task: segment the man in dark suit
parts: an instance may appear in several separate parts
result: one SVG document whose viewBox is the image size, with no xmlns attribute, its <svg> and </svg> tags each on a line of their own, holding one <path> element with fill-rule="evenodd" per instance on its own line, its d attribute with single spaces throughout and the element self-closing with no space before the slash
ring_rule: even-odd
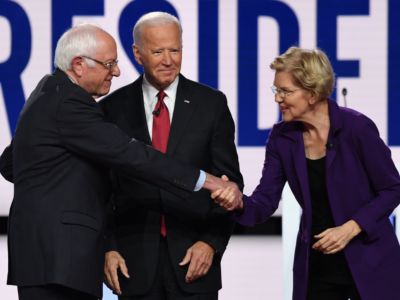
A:
<svg viewBox="0 0 400 300">
<path fill-rule="evenodd" d="M 0 170 L 4 177 L 14 182 L 14 197 L 10 211 L 8 233 L 9 266 L 8 283 L 17 285 L 20 300 L 68 299 L 73 300 L 101 298 L 104 260 L 104 230 L 105 208 L 109 194 L 109 166 L 128 175 L 152 182 L 182 197 L 187 196 L 202 185 L 198 169 L 176 163 L 146 145 L 130 138 L 114 125 L 104 121 L 102 110 L 94 98 L 109 93 L 112 78 L 120 74 L 117 62 L 116 42 L 109 34 L 97 27 L 87 24 L 70 29 L 59 39 L 55 55 L 56 72 L 42 79 L 27 101 L 21 113 L 12 144 L 5 150 L 0 159 Z M 204 187 L 213 188 L 209 184 L 214 178 L 208 175 Z"/>
<path fill-rule="evenodd" d="M 230 237 L 233 225 L 226 213 L 217 205 L 205 200 L 210 199 L 210 194 L 206 191 L 191 196 L 190 202 L 183 206 L 174 200 L 175 196 L 151 185 L 128 178 L 122 174 L 116 174 L 114 189 L 114 218 L 110 248 L 106 255 L 105 274 L 110 287 L 123 299 L 169 299 L 173 300 L 194 299 L 214 300 L 218 298 L 218 291 L 221 287 L 221 259 Z M 130 136 L 158 148 L 179 161 L 191 164 L 218 175 L 226 174 L 232 181 L 243 187 L 234 140 L 234 124 L 223 93 L 187 79 L 180 74 L 182 55 L 182 30 L 179 21 L 172 15 L 160 12 L 154 12 L 142 16 L 135 25 L 133 50 L 136 61 L 144 67 L 144 74 L 134 82 L 116 91 L 101 102 L 107 119 L 115 123 Z M 159 143 L 160 134 L 164 139 L 164 144 Z M 118 268 L 124 276 L 118 276 Z"/>
</svg>

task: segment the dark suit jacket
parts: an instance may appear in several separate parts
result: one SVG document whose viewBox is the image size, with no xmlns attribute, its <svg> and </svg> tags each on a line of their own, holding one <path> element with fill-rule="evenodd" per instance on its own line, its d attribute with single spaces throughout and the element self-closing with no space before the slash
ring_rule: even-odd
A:
<svg viewBox="0 0 400 300">
<path fill-rule="evenodd" d="M 45 76 L 31 95 L 22 110 L 12 145 L 3 154 L 0 161 L 1 173 L 14 182 L 14 197 L 10 211 L 8 235 L 9 265 L 8 283 L 20 286 L 56 283 L 98 296 L 102 295 L 102 287 L 104 256 L 104 230 L 105 207 L 109 194 L 109 166 L 127 174 L 151 181 L 182 196 L 188 196 L 193 189 L 199 174 L 197 169 L 176 164 L 145 144 L 132 140 L 114 125 L 104 121 L 101 108 L 86 91 L 71 82 L 64 72 L 57 70 L 54 74 Z"/>
<path fill-rule="evenodd" d="M 148 291 L 155 276 L 157 264 L 160 235 L 160 211 L 164 212 L 166 216 L 168 250 L 180 287 L 187 292 L 196 293 L 204 293 L 215 292 L 221 288 L 220 260 L 230 237 L 233 226 L 226 213 L 211 201 L 205 201 L 211 197 L 207 190 L 192 195 L 186 205 L 180 205 L 175 196 L 151 185 L 137 182 L 118 173 L 114 192 L 115 208 L 115 241 L 114 248 L 122 254 L 126 261 L 130 273 L 134 275 L 128 280 L 121 278 L 122 291 L 124 295 L 144 294 Z M 239 170 L 238 158 L 234 142 L 234 123 L 228 108 L 225 95 L 218 91 L 189 80 L 180 75 L 170 133 L 167 152 L 170 156 L 179 161 L 190 164 L 219 176 L 225 174 L 243 188 L 243 180 Z M 145 114 L 142 87 L 142 76 L 134 82 L 116 91 L 101 102 L 107 119 L 115 123 L 130 136 L 151 145 Z M 185 255 L 187 249 L 199 240 L 207 242 L 217 251 L 207 276 L 187 285 L 184 280 L 188 268 L 177 265 Z"/>
<path fill-rule="evenodd" d="M 388 216 L 400 202 L 400 179 L 388 148 L 380 138 L 375 124 L 365 116 L 353 110 L 339 107 L 335 102 L 329 100 L 330 131 L 328 141 L 331 145 L 326 154 L 326 185 L 330 204 L 336 227 L 352 219 L 362 227 L 363 232 L 354 238 L 343 250 L 359 293 L 363 300 L 389 299 L 399 299 L 400 246 Z M 311 200 L 302 133 L 302 124 L 298 122 L 283 122 L 274 126 L 267 143 L 265 163 L 260 183 L 250 197 L 244 197 L 244 212 L 236 216 L 236 220 L 243 225 L 252 225 L 264 221 L 276 210 L 286 180 L 303 210 L 296 247 L 293 270 L 294 279 L 293 300 L 306 300 L 309 252 L 313 237 L 311 231 L 312 217 Z"/>
</svg>

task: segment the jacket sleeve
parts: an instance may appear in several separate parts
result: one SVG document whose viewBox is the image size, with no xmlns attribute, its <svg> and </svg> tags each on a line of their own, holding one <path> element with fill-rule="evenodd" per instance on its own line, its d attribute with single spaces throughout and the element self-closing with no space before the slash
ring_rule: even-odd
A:
<svg viewBox="0 0 400 300">
<path fill-rule="evenodd" d="M 378 130 L 375 124 L 365 116 L 361 116 L 361 126 L 354 129 L 353 139 L 356 143 L 359 155 L 370 182 L 370 187 L 376 196 L 366 205 L 360 208 L 355 214 L 353 218 L 361 227 L 367 235 L 367 238 L 371 240 L 376 238 L 379 232 L 379 228 L 383 220 L 387 221 L 389 216 L 400 203 L 400 181 L 399 174 L 391 158 L 391 152 L 379 136 Z"/>
<path fill-rule="evenodd" d="M 227 175 L 229 179 L 237 184 L 240 190 L 243 190 L 243 178 L 239 166 L 238 157 L 235 144 L 235 129 L 234 122 L 228 107 L 226 96 L 220 93 L 222 100 L 217 110 L 216 116 L 213 128 L 213 135 L 211 140 L 210 147 L 212 162 L 212 169 L 209 171 L 216 176 Z M 209 244 L 215 249 L 216 253 L 222 256 L 229 241 L 234 226 L 234 222 L 231 218 L 229 212 L 227 212 L 213 202 L 213 204 L 207 220 L 206 225 L 201 236 L 201 240 Z M 208 192 L 208 197 L 210 197 Z"/>
<path fill-rule="evenodd" d="M 115 233 L 115 202 L 112 196 L 111 196 L 106 208 L 106 217 L 105 234 L 104 239 L 105 237 L 105 252 L 112 251 L 112 250 L 117 251 L 118 251 L 117 240 L 116 242 Z"/>
<path fill-rule="evenodd" d="M 262 174 L 259 184 L 250 196 L 243 195 L 243 203 L 244 207 L 242 212 L 235 212 L 233 218 L 239 223 L 246 226 L 252 226 L 264 222 L 275 212 L 278 207 L 280 199 L 281 199 L 282 191 L 287 179 L 275 144 L 274 129 L 271 132 L 267 142 L 265 158 Z"/>
<path fill-rule="evenodd" d="M 11 141 L 11 144 L 5 148 L 0 158 L 0 172 L 5 179 L 10 182 L 13 182 L 13 155 L 12 151 L 13 147 L 13 143 Z"/>
<path fill-rule="evenodd" d="M 60 102 L 57 115 L 57 124 L 62 143 L 72 152 L 103 165 L 151 183 L 178 195 L 184 197 L 188 196 L 194 189 L 197 180 L 199 176 L 199 170 L 195 168 L 178 163 L 150 147 L 125 135 L 119 128 L 112 124 L 104 121 L 104 117 L 98 103 L 76 90 Z"/>
</svg>

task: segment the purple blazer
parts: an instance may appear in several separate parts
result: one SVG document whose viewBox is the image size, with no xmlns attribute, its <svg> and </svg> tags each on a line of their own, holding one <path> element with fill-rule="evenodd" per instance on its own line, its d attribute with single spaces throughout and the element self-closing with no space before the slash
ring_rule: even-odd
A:
<svg viewBox="0 0 400 300">
<path fill-rule="evenodd" d="M 329 99 L 330 132 L 328 138 L 328 149 L 326 155 L 326 180 L 328 196 L 335 224 L 338 226 L 353 218 L 364 230 L 351 241 L 344 250 L 345 256 L 362 300 L 393 299 L 400 299 L 400 248 L 399 243 L 388 217 L 400 202 L 400 177 L 391 158 L 390 150 L 380 138 L 377 128 L 371 120 L 360 113 L 350 109 L 340 107 Z M 311 203 L 301 122 L 282 122 L 275 125 L 267 141 L 265 162 L 260 183 L 250 196 L 244 196 L 244 212 L 233 217 L 241 224 L 250 226 L 263 222 L 271 216 L 278 206 L 283 188 L 287 181 L 303 212 L 297 238 L 293 270 L 293 300 L 305 300 L 308 282 L 309 253 L 312 239 L 311 232 Z"/>
</svg>

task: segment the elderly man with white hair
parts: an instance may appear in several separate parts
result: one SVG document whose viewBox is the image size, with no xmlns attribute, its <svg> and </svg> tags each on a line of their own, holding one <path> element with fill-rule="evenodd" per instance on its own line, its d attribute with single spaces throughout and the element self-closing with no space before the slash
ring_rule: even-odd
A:
<svg viewBox="0 0 400 300">
<path fill-rule="evenodd" d="M 18 286 L 19 300 L 51 299 L 80 300 L 98 299 L 102 293 L 104 254 L 103 238 L 105 209 L 109 195 L 109 167 L 143 180 L 149 181 L 178 195 L 184 200 L 192 192 L 203 187 L 212 190 L 219 185 L 230 184 L 197 169 L 177 163 L 151 148 L 130 138 L 115 126 L 104 121 L 102 110 L 94 99 L 109 92 L 112 78 L 121 75 L 117 62 L 117 49 L 115 41 L 107 32 L 93 25 L 85 24 L 70 29 L 61 37 L 57 45 L 55 59 L 56 69 L 54 73 L 43 78 L 28 99 L 21 113 L 12 143 L 3 153 L 0 159 L 0 170 L 3 176 L 14 183 L 14 197 L 10 211 L 8 229 L 9 264 L 8 283 Z"/>
</svg>

